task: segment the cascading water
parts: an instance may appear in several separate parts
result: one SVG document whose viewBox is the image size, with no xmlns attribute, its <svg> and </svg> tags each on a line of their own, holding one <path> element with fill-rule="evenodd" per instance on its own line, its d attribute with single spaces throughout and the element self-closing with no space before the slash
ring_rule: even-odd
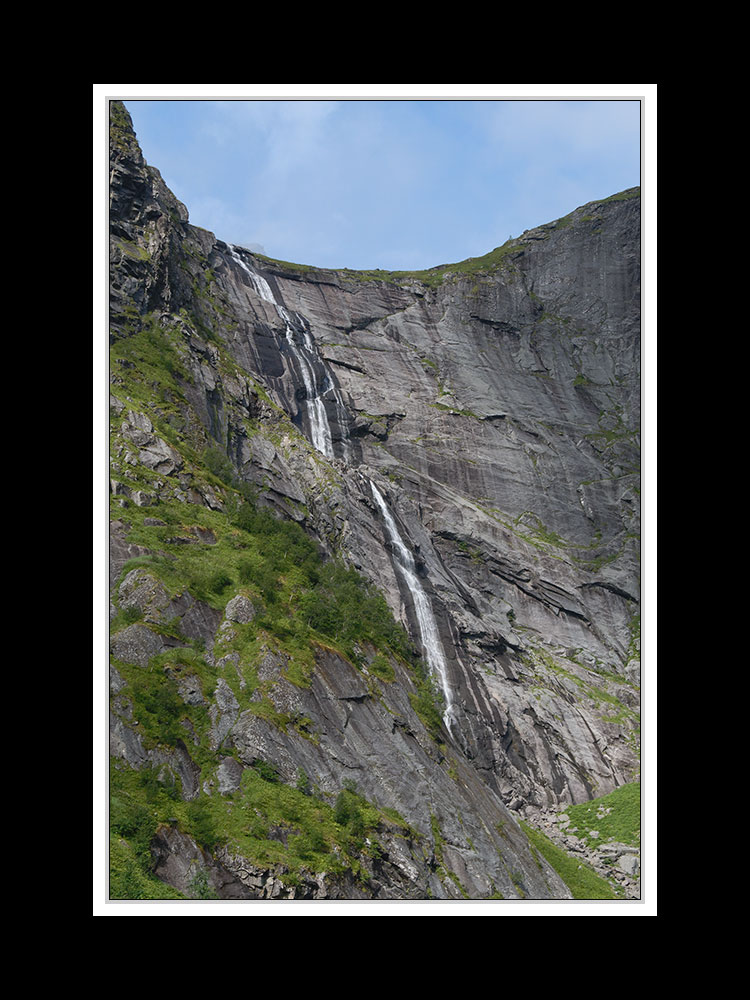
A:
<svg viewBox="0 0 750 1000">
<path fill-rule="evenodd" d="M 445 706 L 443 718 L 446 726 L 450 729 L 454 719 L 453 699 L 448 680 L 447 666 L 442 644 L 430 601 L 418 576 L 413 555 L 402 539 L 399 529 L 381 492 L 371 480 L 370 483 L 372 494 L 382 514 L 388 535 L 392 545 L 395 565 L 412 597 L 424 651 L 430 669 L 438 678 L 444 694 Z"/>
<path fill-rule="evenodd" d="M 315 445 L 329 458 L 335 458 L 331 429 L 323 399 L 327 396 L 332 400 L 341 433 L 340 442 L 343 459 L 348 462 L 351 458 L 346 433 L 347 423 L 346 410 L 337 388 L 326 368 L 322 386 L 318 384 L 311 359 L 316 359 L 321 366 L 325 364 L 317 353 L 313 339 L 302 317 L 296 314 L 304 345 L 304 350 L 300 349 L 294 340 L 291 325 L 287 321 L 286 336 L 291 348 L 297 357 L 303 374 L 308 401 L 315 409 L 315 418 L 321 431 L 320 436 L 323 446 Z"/>
<path fill-rule="evenodd" d="M 230 247 L 230 253 L 235 261 L 248 275 L 257 293 L 262 300 L 272 305 L 284 323 L 287 342 L 296 359 L 305 388 L 307 410 L 313 446 L 328 458 L 335 458 L 332 435 L 324 400 L 325 396 L 331 400 L 342 431 L 341 444 L 344 460 L 350 461 L 350 451 L 346 436 L 347 420 L 345 406 L 335 385 L 318 353 L 305 321 L 295 312 L 295 320 L 276 299 L 267 281 L 249 267 L 234 247 Z M 450 729 L 454 720 L 453 696 L 448 681 L 448 672 L 444 651 L 430 601 L 420 581 L 412 553 L 402 539 L 399 529 L 381 492 L 368 477 L 362 476 L 369 484 L 375 501 L 381 512 L 392 547 L 395 567 L 412 597 L 423 650 L 432 674 L 438 678 L 445 697 L 444 723 Z M 324 371 L 323 379 L 319 380 L 315 371 Z"/>
<path fill-rule="evenodd" d="M 349 461 L 349 449 L 345 434 L 347 424 L 345 407 L 338 391 L 316 350 L 314 342 L 302 317 L 295 313 L 296 323 L 284 306 L 277 301 L 269 284 L 262 276 L 253 271 L 237 252 L 236 248 L 230 247 L 230 254 L 249 276 L 259 297 L 273 306 L 285 325 L 285 336 L 291 351 L 296 358 L 305 389 L 305 399 L 312 443 L 314 447 L 328 458 L 335 458 L 333 438 L 324 400 L 327 395 L 332 400 L 342 432 L 341 447 L 344 459 Z M 323 380 L 319 381 L 316 375 L 316 365 L 325 372 Z M 296 342 L 295 333 L 302 337 L 302 346 Z"/>
</svg>

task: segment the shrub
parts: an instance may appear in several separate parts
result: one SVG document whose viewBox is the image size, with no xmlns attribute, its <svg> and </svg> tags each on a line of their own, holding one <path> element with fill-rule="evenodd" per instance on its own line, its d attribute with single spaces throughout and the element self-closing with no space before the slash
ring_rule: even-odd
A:
<svg viewBox="0 0 750 1000">
<path fill-rule="evenodd" d="M 339 793 L 335 804 L 333 817 L 335 822 L 341 826 L 349 828 L 350 832 L 356 836 L 360 836 L 364 833 L 365 825 L 357 794 L 345 789 Z"/>
<path fill-rule="evenodd" d="M 274 766 L 264 760 L 258 758 L 254 760 L 252 765 L 255 771 L 262 777 L 264 781 L 274 784 L 279 782 L 279 776 L 277 771 Z"/>
<path fill-rule="evenodd" d="M 200 796 L 187 804 L 187 825 L 188 831 L 200 845 L 210 852 L 218 846 L 222 839 L 217 829 L 210 802 L 206 797 Z"/>
<path fill-rule="evenodd" d="M 110 830 L 130 843 L 136 855 L 140 857 L 149 857 L 149 844 L 154 834 L 156 825 L 147 807 L 136 801 L 122 795 L 113 794 L 110 799 Z"/>
<path fill-rule="evenodd" d="M 230 461 L 225 453 L 218 446 L 211 445 L 204 450 L 202 457 L 203 463 L 211 474 L 223 482 L 228 485 L 232 485 L 235 479 L 235 471 Z"/>
<path fill-rule="evenodd" d="M 320 567 L 317 584 L 300 598 L 300 609 L 304 619 L 312 629 L 350 649 L 355 642 L 371 642 L 375 645 L 384 645 L 405 657 L 410 657 L 413 651 L 411 644 L 403 628 L 395 622 L 382 595 L 353 569 L 332 561 Z"/>
<path fill-rule="evenodd" d="M 343 829 L 345 840 L 349 842 L 349 847 L 360 850 L 367 835 L 376 828 L 380 820 L 380 815 L 377 809 L 358 793 L 353 783 L 347 780 L 344 787 L 338 794 L 333 812 L 333 820 Z"/>
<path fill-rule="evenodd" d="M 369 666 L 370 671 L 382 680 L 387 681 L 393 681 L 395 678 L 395 672 L 392 664 L 384 654 L 378 652 L 375 656 Z"/>
<path fill-rule="evenodd" d="M 415 679 L 417 691 L 409 696 L 413 708 L 431 735 L 439 742 L 442 738 L 443 695 L 422 661 L 417 661 L 415 668 Z"/>
<path fill-rule="evenodd" d="M 186 708 L 169 679 L 163 674 L 154 673 L 134 676 L 130 686 L 135 716 L 143 727 L 145 733 L 154 740 L 173 746 L 184 736 L 184 731 L 180 723 L 186 712 Z"/>
<path fill-rule="evenodd" d="M 218 570 L 212 573 L 208 580 L 208 588 L 212 594 L 219 595 L 234 583 L 231 577 L 226 571 Z"/>
<path fill-rule="evenodd" d="M 328 846 L 321 830 L 313 828 L 303 832 L 289 840 L 289 847 L 293 854 L 301 860 L 305 862 L 311 862 L 315 855 L 327 854 Z"/>
<path fill-rule="evenodd" d="M 150 803 L 157 803 L 164 797 L 174 800 L 179 799 L 179 793 L 173 776 L 168 774 L 162 779 L 157 771 L 151 767 L 144 767 L 139 773 L 139 783 L 144 790 L 146 801 Z"/>
<path fill-rule="evenodd" d="M 192 880 L 190 884 L 191 897 L 201 900 L 218 899 L 218 895 L 209 882 L 208 873 L 205 868 L 199 868 Z"/>
<path fill-rule="evenodd" d="M 300 769 L 296 785 L 297 790 L 306 796 L 311 796 L 313 791 L 311 782 L 305 771 L 301 770 Z"/>
<path fill-rule="evenodd" d="M 122 619 L 125 625 L 133 624 L 142 620 L 143 618 L 143 610 L 135 605 L 131 605 L 121 610 Z"/>
</svg>

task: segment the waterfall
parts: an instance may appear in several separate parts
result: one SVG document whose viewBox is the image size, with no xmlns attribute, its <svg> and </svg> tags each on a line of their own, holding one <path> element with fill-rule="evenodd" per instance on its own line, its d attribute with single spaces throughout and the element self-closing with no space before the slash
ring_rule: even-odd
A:
<svg viewBox="0 0 750 1000">
<path fill-rule="evenodd" d="M 430 601 L 417 574 L 416 565 L 411 551 L 404 543 L 397 525 L 379 489 L 370 481 L 372 494 L 382 514 L 392 546 L 396 567 L 412 597 L 425 656 L 432 673 L 439 679 L 445 698 L 445 709 L 443 718 L 446 725 L 450 730 L 454 717 L 452 693 L 448 681 L 447 666 L 444 651 Z"/>
<path fill-rule="evenodd" d="M 253 271 L 237 252 L 235 247 L 229 247 L 232 257 L 248 275 L 259 297 L 273 306 L 285 325 L 285 336 L 290 349 L 297 361 L 305 389 L 305 400 L 312 443 L 315 448 L 328 458 L 335 458 L 332 434 L 324 401 L 326 396 L 332 400 L 342 433 L 341 444 L 344 459 L 348 462 L 350 455 L 346 435 L 347 420 L 345 407 L 338 390 L 316 348 L 312 337 L 302 317 L 295 312 L 296 323 L 286 308 L 277 301 L 269 284 L 262 276 Z M 320 381 L 316 375 L 316 364 L 324 369 L 324 377 Z M 297 343 L 295 332 L 301 336 L 302 344 Z"/>
<path fill-rule="evenodd" d="M 342 432 L 340 442 L 344 460 L 348 462 L 350 458 L 350 451 L 347 439 L 347 430 L 348 418 L 346 409 L 340 394 L 323 360 L 318 353 L 312 337 L 302 317 L 295 313 L 303 336 L 304 350 L 300 350 L 293 339 L 291 327 L 287 324 L 286 334 L 288 341 L 300 364 L 309 402 L 313 404 L 316 410 L 316 418 L 320 423 L 322 430 L 323 447 L 315 446 L 330 458 L 334 457 L 331 429 L 323 399 L 327 396 L 332 400 L 339 426 Z M 324 368 L 325 376 L 321 386 L 317 384 L 314 367 L 310 358 L 316 359 Z"/>
<path fill-rule="evenodd" d="M 329 458 L 335 458 L 331 429 L 324 401 L 327 397 L 342 430 L 341 446 L 344 459 L 350 461 L 350 451 L 346 431 L 348 422 L 347 412 L 335 383 L 317 349 L 305 320 L 296 312 L 293 317 L 277 300 L 268 282 L 245 262 L 234 247 L 229 247 L 232 258 L 247 273 L 258 296 L 273 307 L 284 323 L 286 340 L 296 360 L 305 387 L 307 412 L 312 443 L 316 449 Z M 449 684 L 446 659 L 430 600 L 418 576 L 413 555 L 402 539 L 399 529 L 379 489 L 368 479 L 374 499 L 381 512 L 392 547 L 395 568 L 412 597 L 423 650 L 431 673 L 438 679 L 443 691 L 445 700 L 444 723 L 450 729 L 454 720 L 453 698 Z"/>
</svg>

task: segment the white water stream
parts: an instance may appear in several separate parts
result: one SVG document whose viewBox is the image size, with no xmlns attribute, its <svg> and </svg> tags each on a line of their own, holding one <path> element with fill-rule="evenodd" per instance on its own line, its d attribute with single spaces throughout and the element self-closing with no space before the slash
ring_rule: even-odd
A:
<svg viewBox="0 0 750 1000">
<path fill-rule="evenodd" d="M 318 384 L 314 360 L 325 370 L 324 363 L 318 354 L 313 340 L 302 318 L 296 313 L 296 330 L 302 336 L 303 344 L 298 344 L 295 339 L 295 324 L 286 308 L 277 301 L 267 281 L 249 267 L 234 248 L 230 247 L 232 257 L 248 275 L 258 295 L 273 306 L 284 323 L 287 342 L 297 361 L 305 388 L 305 399 L 312 443 L 317 450 L 329 458 L 335 458 L 332 434 L 323 398 L 329 395 L 333 402 L 342 432 L 341 445 L 344 459 L 349 460 L 349 450 L 345 435 L 347 425 L 345 407 L 332 378 L 326 374 L 324 387 Z"/>
<path fill-rule="evenodd" d="M 450 729 L 454 716 L 452 693 L 448 681 L 447 665 L 442 644 L 430 601 L 420 581 L 412 552 L 405 544 L 392 514 L 379 489 L 370 480 L 370 485 L 373 496 L 382 514 L 392 546 L 396 569 L 400 572 L 406 586 L 412 597 L 425 656 L 432 673 L 437 676 L 443 691 L 445 699 L 444 721 Z"/>
<path fill-rule="evenodd" d="M 332 378 L 327 373 L 321 387 L 316 377 L 316 369 L 326 371 L 325 363 L 317 352 L 313 339 L 303 319 L 296 313 L 296 325 L 287 310 L 276 299 L 267 281 L 249 267 L 233 247 L 229 247 L 232 257 L 247 274 L 260 298 L 273 306 L 285 325 L 286 340 L 297 361 L 305 387 L 306 403 L 312 443 L 316 449 L 329 458 L 335 457 L 331 429 L 323 399 L 327 395 L 333 401 L 342 433 L 341 444 L 344 460 L 350 461 L 350 451 L 347 439 L 348 424 L 345 407 Z M 418 576 L 413 555 L 403 540 L 394 518 L 381 492 L 369 478 L 364 477 L 369 482 L 374 500 L 381 512 L 392 547 L 394 565 L 412 597 L 424 654 L 432 674 L 438 678 L 445 697 L 444 721 L 449 729 L 454 719 L 453 703 L 444 651 L 430 601 Z M 295 331 L 304 343 L 300 344 L 295 340 Z"/>
</svg>

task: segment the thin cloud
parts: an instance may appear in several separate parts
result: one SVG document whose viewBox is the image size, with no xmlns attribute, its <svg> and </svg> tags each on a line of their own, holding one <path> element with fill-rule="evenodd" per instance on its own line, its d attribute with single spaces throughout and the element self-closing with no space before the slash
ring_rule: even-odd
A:
<svg viewBox="0 0 750 1000">
<path fill-rule="evenodd" d="M 271 257 L 323 266 L 418 268 L 480 255 L 529 228 L 562 216 L 579 205 L 639 183 L 639 105 L 638 101 L 308 100 L 220 100 L 216 101 L 133 102 L 131 112 L 148 161 L 159 168 L 177 196 L 187 205 L 193 222 L 232 242 L 263 245 Z"/>
<path fill-rule="evenodd" d="M 639 139 L 640 119 L 640 106 L 638 102 L 612 101 L 532 102 L 503 102 L 490 105 L 483 121 L 487 142 L 486 153 L 498 165 L 507 169 L 517 177 L 530 170 L 540 175 L 577 176 L 586 183 L 595 175 L 614 176 L 627 172 L 632 176 L 637 174 L 640 157 Z"/>
</svg>

